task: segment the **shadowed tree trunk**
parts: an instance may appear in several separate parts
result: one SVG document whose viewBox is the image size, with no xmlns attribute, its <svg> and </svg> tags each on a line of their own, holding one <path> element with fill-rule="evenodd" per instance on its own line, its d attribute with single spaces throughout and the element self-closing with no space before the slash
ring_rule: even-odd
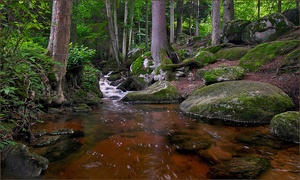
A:
<svg viewBox="0 0 300 180">
<path fill-rule="evenodd" d="M 163 49 L 167 49 L 167 38 L 166 25 L 165 6 L 165 0 L 152 0 L 152 28 L 151 47 L 151 51 L 152 57 L 154 60 L 155 66 L 157 67 L 161 62 L 161 60 L 159 54 L 162 48 Z"/>
<path fill-rule="evenodd" d="M 148 22 L 149 23 L 148 21 L 149 17 L 148 16 L 149 12 L 148 14 L 149 8 L 149 4 L 148 0 L 146 0 L 146 23 L 145 32 L 146 30 L 145 35 L 145 45 L 146 43 L 145 48 L 148 49 L 148 44 L 149 30 L 149 26 Z"/>
<path fill-rule="evenodd" d="M 128 11 L 128 0 L 125 1 L 124 17 L 123 33 L 122 49 L 122 61 L 124 64 L 125 60 L 127 51 L 127 27 Z"/>
<path fill-rule="evenodd" d="M 53 59 L 59 63 L 59 64 L 55 66 L 55 70 L 57 74 L 57 83 L 55 89 L 57 93 L 56 97 L 54 99 L 54 103 L 61 104 L 66 100 L 64 96 L 63 89 L 63 81 L 65 77 L 68 57 L 69 44 L 70 40 L 71 13 L 72 9 L 72 0 L 57 0 L 53 2 L 51 28 L 48 47 L 47 52 Z"/>
<path fill-rule="evenodd" d="M 199 3 L 200 5 L 199 0 L 195 0 L 195 22 L 196 20 L 195 27 L 195 36 L 199 36 Z"/>
<path fill-rule="evenodd" d="M 178 0 L 177 3 L 176 10 L 177 8 L 177 20 L 176 35 L 176 40 L 180 34 L 181 32 L 182 34 L 182 26 L 183 16 L 182 18 L 183 11 L 184 1 L 182 0 Z"/>
</svg>

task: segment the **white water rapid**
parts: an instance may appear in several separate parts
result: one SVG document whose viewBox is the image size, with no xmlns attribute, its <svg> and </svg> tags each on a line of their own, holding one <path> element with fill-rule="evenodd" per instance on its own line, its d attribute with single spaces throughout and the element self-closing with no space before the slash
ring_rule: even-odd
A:
<svg viewBox="0 0 300 180">
<path fill-rule="evenodd" d="M 128 92 L 125 92 L 116 88 L 120 85 L 119 84 L 115 86 L 111 85 L 111 83 L 108 79 L 110 75 L 113 72 L 109 72 L 106 76 L 105 74 L 101 79 L 100 77 L 99 83 L 100 89 L 103 94 L 104 99 L 110 100 L 114 102 L 121 100 Z"/>
</svg>

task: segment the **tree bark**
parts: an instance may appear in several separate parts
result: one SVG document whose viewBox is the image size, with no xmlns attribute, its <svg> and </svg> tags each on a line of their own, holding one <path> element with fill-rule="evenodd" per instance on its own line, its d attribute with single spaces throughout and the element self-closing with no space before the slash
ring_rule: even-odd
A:
<svg viewBox="0 0 300 180">
<path fill-rule="evenodd" d="M 160 55 L 159 55 L 161 50 L 163 49 L 167 49 L 167 38 L 166 25 L 165 6 L 165 1 L 163 0 L 152 0 L 152 30 L 151 47 L 151 51 L 152 57 L 154 60 L 154 64 L 156 68 L 161 62 Z"/>
<path fill-rule="evenodd" d="M 108 23 L 109 32 L 112 43 L 112 47 L 114 56 L 118 65 L 119 67 L 120 65 L 120 63 L 118 54 L 118 50 L 117 46 L 116 39 L 113 22 L 112 17 L 110 2 L 110 0 L 106 0 L 106 8 Z"/>
<path fill-rule="evenodd" d="M 113 5 L 114 15 L 113 22 L 114 26 L 115 38 L 116 47 L 119 53 L 120 48 L 118 47 L 120 47 L 119 44 L 119 37 L 118 26 L 117 11 L 117 3 L 116 1 L 118 0 L 114 0 L 114 7 Z"/>
<path fill-rule="evenodd" d="M 130 7 L 130 16 L 129 14 L 130 18 L 130 24 L 129 31 L 128 35 L 129 33 L 128 43 L 128 47 L 127 51 L 128 51 L 130 50 L 132 45 L 133 29 L 133 25 L 134 21 L 133 23 L 134 15 L 134 0 L 129 1 L 131 2 Z"/>
<path fill-rule="evenodd" d="M 278 0 L 278 13 L 281 13 L 281 7 L 282 1 L 280 0 Z"/>
<path fill-rule="evenodd" d="M 52 23 L 51 30 L 49 40 L 48 49 L 49 55 L 60 64 L 55 66 L 55 69 L 57 73 L 57 84 L 55 88 L 57 95 L 54 99 L 54 103 L 61 104 L 66 100 L 64 96 L 63 89 L 63 82 L 65 77 L 68 57 L 68 54 L 70 38 L 71 15 L 72 9 L 72 0 L 57 0 L 53 2 Z"/>
<path fill-rule="evenodd" d="M 170 0 L 170 44 L 173 44 L 175 39 L 174 36 L 174 0 Z"/>
<path fill-rule="evenodd" d="M 182 0 L 178 0 L 177 3 L 176 10 L 177 8 L 177 20 L 176 35 L 176 40 L 178 37 L 182 32 L 182 26 L 183 16 L 182 18 L 183 11 L 184 1 Z"/>
<path fill-rule="evenodd" d="M 220 0 L 212 0 L 212 45 L 219 45 L 220 43 Z"/>
<path fill-rule="evenodd" d="M 258 16 L 258 20 L 260 17 L 260 0 L 258 0 L 257 3 Z"/>
<path fill-rule="evenodd" d="M 233 0 L 224 0 L 224 7 L 223 22 L 223 26 L 229 21 L 234 19 L 234 4 Z"/>
<path fill-rule="evenodd" d="M 149 17 L 148 16 L 149 12 L 148 14 L 149 8 L 149 4 L 148 0 L 146 0 L 146 23 L 145 32 L 146 30 L 145 35 L 145 48 L 148 49 L 148 44 L 149 30 Z"/>
<path fill-rule="evenodd" d="M 125 60 L 127 51 L 127 27 L 128 11 L 128 0 L 125 0 L 124 18 L 123 33 L 122 49 L 122 61 L 124 64 Z"/>
<path fill-rule="evenodd" d="M 195 36 L 199 36 L 199 0 L 196 0 L 195 5 L 195 19 L 196 23 L 195 24 Z"/>
</svg>

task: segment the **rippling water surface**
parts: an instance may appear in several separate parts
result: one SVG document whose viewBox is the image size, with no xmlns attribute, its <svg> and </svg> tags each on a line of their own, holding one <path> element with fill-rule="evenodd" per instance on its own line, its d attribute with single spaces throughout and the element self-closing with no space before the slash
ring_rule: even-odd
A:
<svg viewBox="0 0 300 180">
<path fill-rule="evenodd" d="M 47 179 L 208 179 L 207 174 L 212 163 L 206 161 L 196 154 L 182 154 L 178 153 L 173 145 L 169 143 L 168 136 L 175 131 L 184 131 L 196 136 L 199 135 L 205 135 L 213 141 L 212 145 L 208 150 L 220 159 L 234 156 L 238 154 L 238 151 L 245 149 L 250 152 L 265 156 L 271 159 L 272 167 L 259 178 L 264 179 L 298 179 L 299 171 L 299 150 L 298 146 L 294 146 L 283 149 L 274 149 L 264 146 L 251 146 L 236 142 L 235 136 L 242 132 L 260 131 L 264 132 L 268 132 L 268 126 L 252 127 L 233 127 L 218 125 L 211 125 L 206 123 L 200 122 L 188 117 L 181 112 L 177 104 L 167 105 L 134 105 L 118 103 L 106 102 L 91 112 L 87 113 L 60 115 L 52 115 L 54 120 L 45 120 L 45 123 L 35 126 L 33 130 L 36 131 L 44 129 L 50 131 L 62 128 L 71 128 L 75 130 L 84 132 L 84 137 L 75 138 L 83 144 L 80 149 L 62 160 L 51 163 L 42 178 Z"/>
</svg>

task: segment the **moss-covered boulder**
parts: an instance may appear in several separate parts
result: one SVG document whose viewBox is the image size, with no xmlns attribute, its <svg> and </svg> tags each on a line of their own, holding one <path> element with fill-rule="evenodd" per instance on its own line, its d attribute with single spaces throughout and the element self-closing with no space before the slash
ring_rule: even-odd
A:
<svg viewBox="0 0 300 180">
<path fill-rule="evenodd" d="M 279 36 L 292 29 L 293 28 L 293 24 L 288 21 L 286 17 L 279 13 L 273 13 L 275 14 L 270 14 L 263 17 L 258 20 L 247 25 L 243 30 L 242 35 L 242 41 L 248 44 L 257 44 L 274 40 L 279 37 Z"/>
<path fill-rule="evenodd" d="M 183 33 L 179 34 L 179 35 L 176 41 L 176 44 L 181 45 L 183 45 L 188 44 L 191 38 L 190 36 L 184 33 Z"/>
<path fill-rule="evenodd" d="M 15 145 L 10 145 L 5 147 L 1 152 L 1 177 L 5 179 L 7 178 L 10 179 L 15 179 L 19 178 L 24 179 L 31 179 L 35 177 L 35 178 L 41 175 L 42 172 L 48 168 L 49 161 L 45 158 L 41 156 L 34 153 L 30 152 L 28 147 L 23 144 L 18 143 Z"/>
<path fill-rule="evenodd" d="M 215 53 L 215 55 L 218 59 L 233 60 L 239 60 L 251 50 L 251 48 L 245 47 L 234 47 L 232 48 L 228 48 L 222 49 Z"/>
<path fill-rule="evenodd" d="M 241 43 L 242 41 L 242 31 L 245 26 L 251 23 L 251 21 L 243 20 L 234 20 L 227 22 L 224 27 L 223 32 L 223 41 L 226 42 L 237 43 Z"/>
<path fill-rule="evenodd" d="M 250 156 L 246 157 L 236 157 L 229 161 L 220 163 L 214 166 L 210 169 L 209 174 L 210 178 L 215 179 L 251 179 L 256 178 L 270 167 L 270 161 L 266 158 L 261 157 L 257 156 Z"/>
<path fill-rule="evenodd" d="M 272 134 L 280 139 L 287 141 L 290 141 L 295 143 L 299 143 L 299 136 L 300 132 L 299 128 L 300 122 L 300 113 L 295 111 L 288 111 L 290 112 L 285 112 L 277 115 L 271 120 L 270 127 L 270 131 Z"/>
<path fill-rule="evenodd" d="M 166 81 L 158 81 L 145 89 L 140 91 L 136 91 L 130 92 L 121 100 L 125 102 L 135 103 L 139 103 L 143 104 L 148 103 L 158 104 L 167 103 L 177 103 L 182 101 L 182 97 L 178 91 L 170 82 Z"/>
<path fill-rule="evenodd" d="M 146 53 L 137 58 L 132 64 L 130 68 L 131 73 L 138 76 L 140 75 L 151 74 L 151 73 L 153 70 L 154 66 L 154 62 L 152 58 L 151 57 L 151 52 L 146 52 Z"/>
<path fill-rule="evenodd" d="M 204 71 L 200 74 L 203 74 L 202 78 L 203 78 L 206 84 L 210 84 L 218 82 L 227 81 L 231 81 L 243 79 L 245 72 L 243 68 L 238 66 L 232 66 L 230 67 L 227 66 L 223 67 L 219 67 Z M 197 73 L 198 75 L 198 70 Z"/>
<path fill-rule="evenodd" d="M 197 52 L 203 51 L 207 51 L 212 53 L 216 53 L 218 51 L 222 48 L 222 45 L 214 45 L 216 46 L 211 46 L 204 48 L 200 47 L 202 48 L 197 49 Z"/>
<path fill-rule="evenodd" d="M 285 11 L 282 13 L 288 20 L 294 24 L 294 25 L 299 26 L 299 9 L 297 8 L 293 8 L 295 9 L 289 9 Z"/>
<path fill-rule="evenodd" d="M 295 72 L 299 71 L 300 62 L 299 61 L 300 54 L 300 50 L 298 47 L 297 49 L 288 54 L 285 58 L 283 63 L 280 68 L 280 69 L 282 73 L 291 72 Z"/>
<path fill-rule="evenodd" d="M 284 55 L 290 52 L 295 49 L 299 46 L 299 40 L 293 40 L 291 41 L 277 41 L 266 43 L 261 44 L 257 46 L 248 52 L 245 56 L 241 58 L 239 63 L 238 65 L 242 67 L 247 71 L 254 72 L 258 70 L 262 66 L 271 62 L 277 57 L 281 55 Z"/>
<path fill-rule="evenodd" d="M 228 82 L 223 82 L 207 86 L 197 90 L 184 101 L 180 104 L 180 108 L 187 113 L 197 117 L 220 120 L 236 125 L 269 123 L 273 116 L 277 114 L 293 108 L 295 107 L 290 97 L 280 89 L 272 85 L 265 83 L 249 81 L 230 81 Z"/>
<path fill-rule="evenodd" d="M 202 65 L 206 65 L 214 63 L 217 61 L 217 57 L 212 53 L 208 51 L 201 51 L 199 52 L 194 56 L 194 60 L 200 64 Z"/>
</svg>

